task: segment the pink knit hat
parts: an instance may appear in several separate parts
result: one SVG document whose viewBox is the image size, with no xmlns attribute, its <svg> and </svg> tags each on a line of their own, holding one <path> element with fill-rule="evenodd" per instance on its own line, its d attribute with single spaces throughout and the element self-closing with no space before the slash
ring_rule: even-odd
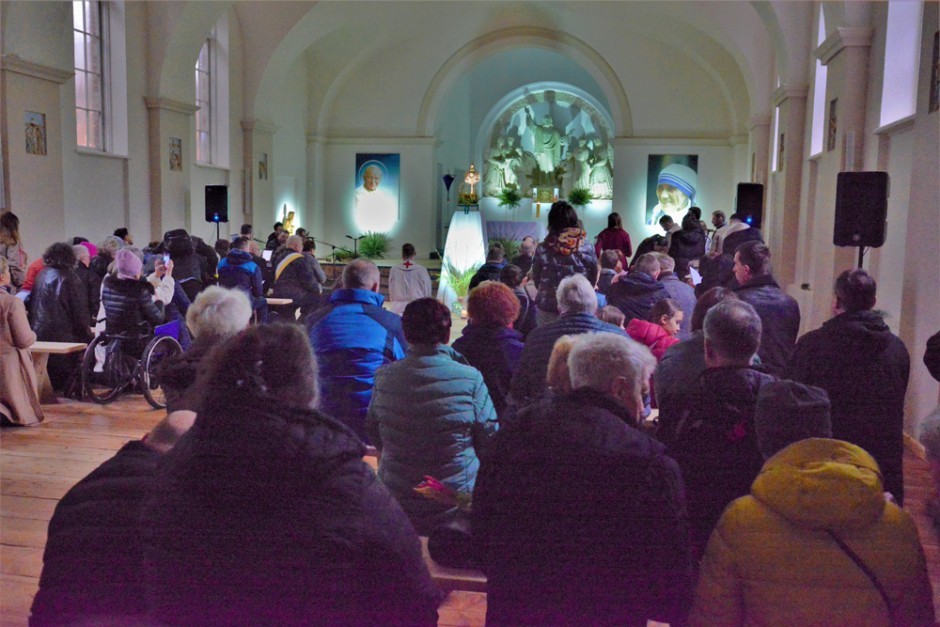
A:
<svg viewBox="0 0 940 627">
<path fill-rule="evenodd" d="M 142 260 L 129 250 L 125 249 L 121 249 L 116 252 L 114 261 L 116 274 L 120 278 L 131 278 L 135 279 L 140 275 L 142 268 Z"/>
</svg>

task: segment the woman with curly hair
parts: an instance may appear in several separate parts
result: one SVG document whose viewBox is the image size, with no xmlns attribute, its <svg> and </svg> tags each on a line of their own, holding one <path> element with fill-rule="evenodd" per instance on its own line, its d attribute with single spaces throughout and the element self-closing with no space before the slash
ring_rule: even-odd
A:
<svg viewBox="0 0 940 627">
<path fill-rule="evenodd" d="M 29 302 L 31 326 L 40 341 L 67 342 L 90 342 L 93 336 L 89 326 L 90 316 L 85 287 L 75 270 L 76 260 L 72 245 L 60 241 L 48 247 L 43 255 L 44 268 L 40 271 L 34 283 Z M 51 355 L 48 362 L 48 371 L 53 388 L 61 389 L 81 358 L 81 353 L 67 355 Z"/>
<path fill-rule="evenodd" d="M 584 275 L 593 286 L 596 282 L 598 270 L 597 256 L 591 243 L 586 241 L 586 234 L 581 225 L 575 210 L 566 200 L 553 203 L 548 216 L 548 236 L 537 247 L 531 270 L 532 280 L 537 288 L 538 325 L 542 325 L 557 319 L 559 312 L 555 294 L 562 279 L 578 274 Z"/>
<path fill-rule="evenodd" d="M 497 430 L 497 416 L 481 373 L 469 365 L 461 355 L 448 346 L 452 319 L 449 309 L 431 297 L 410 302 L 403 312 L 402 325 L 409 348 L 406 358 L 378 368 L 374 388 L 367 415 L 366 426 L 370 439 L 381 452 L 378 476 L 400 503 L 419 533 L 427 536 L 438 525 L 451 521 L 457 514 L 456 508 L 421 497 L 414 489 L 428 476 L 434 477 L 457 494 L 466 496 L 472 493 L 479 465 L 478 452 L 486 446 L 489 436 Z"/>
<path fill-rule="evenodd" d="M 497 412 L 501 414 L 506 406 L 512 377 L 517 368 L 524 345 L 523 335 L 512 327 L 519 313 L 520 303 L 512 290 L 504 284 L 491 281 L 485 281 L 469 293 L 467 304 L 470 324 L 463 330 L 462 336 L 453 342 L 452 347 L 463 355 L 471 365 L 481 372 Z"/>
<path fill-rule="evenodd" d="M 194 425 L 161 462 L 141 516 L 145 561 L 145 584 L 155 620 L 167 624 L 267 624 L 274 625 L 385 624 L 436 625 L 440 596 L 422 559 L 419 540 L 404 513 L 362 458 L 366 448 L 351 429 L 317 409 L 317 366 L 309 340 L 297 324 L 255 325 L 225 342 L 209 355 L 196 386 L 202 392 Z"/>
</svg>

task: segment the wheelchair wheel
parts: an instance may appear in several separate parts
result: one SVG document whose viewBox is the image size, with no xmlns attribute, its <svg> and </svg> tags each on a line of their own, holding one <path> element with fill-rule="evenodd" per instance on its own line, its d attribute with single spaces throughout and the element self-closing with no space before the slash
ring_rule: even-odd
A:
<svg viewBox="0 0 940 627">
<path fill-rule="evenodd" d="M 87 347 L 82 360 L 81 373 L 83 388 L 95 403 L 104 404 L 111 402 L 127 387 L 134 381 L 134 372 L 126 372 L 115 362 L 124 359 L 112 344 L 115 341 L 102 334 L 96 337 Z M 102 372 L 96 372 L 95 368 L 97 361 L 96 350 L 99 346 L 105 350 L 105 362 Z"/>
<path fill-rule="evenodd" d="M 140 387 L 145 398 L 151 406 L 157 409 L 166 408 L 166 398 L 157 374 L 160 366 L 166 359 L 181 354 L 182 349 L 179 343 L 173 338 L 169 336 L 155 336 L 144 350 L 141 361 Z"/>
</svg>

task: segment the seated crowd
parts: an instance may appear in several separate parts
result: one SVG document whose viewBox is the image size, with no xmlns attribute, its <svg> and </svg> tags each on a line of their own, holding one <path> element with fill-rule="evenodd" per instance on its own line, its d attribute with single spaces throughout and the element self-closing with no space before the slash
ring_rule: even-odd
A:
<svg viewBox="0 0 940 627">
<path fill-rule="evenodd" d="M 0 419 L 25 426 L 42 420 L 25 349 L 36 340 L 89 341 L 94 327 L 135 340 L 135 330 L 175 319 L 185 328 L 185 351 L 160 368 L 170 413 L 145 438 L 130 443 L 65 494 L 52 518 L 30 624 L 435 624 L 443 596 L 430 577 L 418 536 L 428 536 L 431 556 L 448 565 L 480 568 L 487 577 L 487 623 L 644 625 L 649 619 L 674 625 L 817 624 L 934 625 L 934 610 L 924 551 L 903 500 L 903 406 L 910 366 L 908 351 L 875 311 L 876 283 L 864 270 L 847 270 L 835 280 L 833 319 L 798 340 L 799 309 L 773 279 L 769 250 L 758 233 L 735 218 L 709 237 L 698 212 L 665 227 L 665 242 L 643 241 L 635 255 L 617 214 L 592 245 L 568 202 L 552 205 L 544 242 L 527 241 L 510 264 L 494 245 L 467 298 L 469 323 L 451 346 L 452 313 L 430 295 L 430 278 L 406 243 L 385 303 L 378 267 L 363 258 L 350 261 L 331 291 L 308 238 L 276 230 L 269 238 L 270 262 L 258 249 L 248 224 L 234 240 L 211 246 L 178 230 L 140 251 L 124 228 L 97 247 L 81 239 L 49 246 L 33 276 L 19 251 L 16 267 L 0 256 L 0 364 Z M 76 365 L 66 360 L 49 369 L 61 389 Z M 286 311 L 268 310 L 265 296 L 290 298 Z M 707 289 L 691 284 L 698 271 Z M 363 459 L 375 455 L 377 474 Z"/>
</svg>

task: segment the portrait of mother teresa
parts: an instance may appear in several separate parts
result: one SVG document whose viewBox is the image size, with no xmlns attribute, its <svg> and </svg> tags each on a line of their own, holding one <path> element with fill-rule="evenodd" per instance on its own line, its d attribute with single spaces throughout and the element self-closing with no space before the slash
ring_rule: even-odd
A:
<svg viewBox="0 0 940 627">
<path fill-rule="evenodd" d="M 360 185 L 355 189 L 354 200 L 354 218 L 357 225 L 364 231 L 371 231 L 388 232 L 398 217 L 398 197 L 382 187 L 382 182 L 386 177 L 385 165 L 377 161 L 369 161 L 361 166 L 358 178 Z"/>
<path fill-rule="evenodd" d="M 661 170 L 657 180 L 656 194 L 658 202 L 653 208 L 650 224 L 656 224 L 664 216 L 670 216 L 677 224 L 681 224 L 682 219 L 694 202 L 696 192 L 697 180 L 697 173 L 686 165 L 676 164 L 670 164 Z"/>
</svg>

